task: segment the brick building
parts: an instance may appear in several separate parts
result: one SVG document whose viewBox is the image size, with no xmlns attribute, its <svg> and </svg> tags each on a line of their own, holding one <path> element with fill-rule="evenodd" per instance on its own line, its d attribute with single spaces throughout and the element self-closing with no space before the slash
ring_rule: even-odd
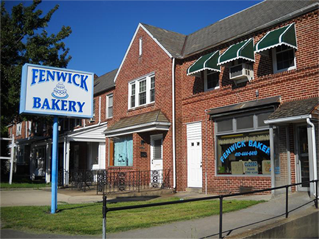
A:
<svg viewBox="0 0 319 239">
<path fill-rule="evenodd" d="M 187 36 L 145 24 L 139 24 L 118 70 L 111 73 L 114 84 L 111 88 L 103 86 L 95 95 L 95 122 L 104 123 L 105 144 L 104 155 L 98 157 L 107 170 L 118 169 L 125 171 L 143 170 L 157 172 L 150 179 L 160 183 L 168 169 L 172 185 L 178 192 L 190 188 L 198 188 L 204 192 L 226 193 L 265 188 L 298 182 L 304 183 L 293 190 L 314 190 L 306 181 L 318 178 L 318 99 L 319 95 L 318 66 L 319 46 L 318 27 L 318 1 L 264 1 L 251 7 L 217 22 Z M 106 82 L 101 76 L 99 82 Z"/>
</svg>

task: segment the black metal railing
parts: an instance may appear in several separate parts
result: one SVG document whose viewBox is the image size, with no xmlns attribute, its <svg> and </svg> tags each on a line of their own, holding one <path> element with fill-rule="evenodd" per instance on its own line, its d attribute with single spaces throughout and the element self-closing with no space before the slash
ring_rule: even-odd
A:
<svg viewBox="0 0 319 239">
<path fill-rule="evenodd" d="M 84 191 L 91 190 L 96 190 L 96 194 L 103 193 L 103 194 L 110 193 L 121 193 L 138 191 L 139 192 L 143 190 L 158 189 L 171 188 L 171 179 L 172 177 L 170 169 L 161 170 L 143 171 L 124 170 L 120 168 L 114 168 L 106 170 L 71 170 L 70 172 L 62 170 L 58 172 L 58 185 L 63 187 L 66 183 L 70 189 L 75 189 Z"/>
<path fill-rule="evenodd" d="M 215 234 L 206 236 L 209 237 L 219 235 L 219 238 L 223 238 L 223 233 L 227 233 L 228 236 L 232 231 L 252 225 L 283 216 L 288 217 L 289 213 L 298 209 L 310 203 L 314 202 L 316 208 L 318 209 L 318 180 L 313 180 L 309 182 L 311 186 L 311 183 L 315 183 L 315 199 L 308 202 L 300 206 L 289 211 L 288 202 L 288 192 L 289 187 L 299 186 L 303 183 L 299 183 L 293 184 L 277 187 L 260 190 L 257 190 L 248 192 L 223 195 L 201 198 L 187 199 L 179 201 L 174 201 L 158 203 L 154 203 L 143 205 L 139 205 L 120 207 L 111 208 L 107 208 L 107 198 L 105 194 L 103 197 L 103 205 L 102 209 L 103 219 L 103 238 L 106 238 L 106 216 L 108 212 L 126 210 L 142 208 L 160 206 L 173 204 L 186 203 L 206 200 L 219 199 L 219 232 Z M 223 198 L 238 196 L 250 194 L 261 193 L 269 191 L 279 190 L 280 189 L 285 189 L 286 196 L 285 207 L 285 213 L 277 216 L 253 223 L 224 231 L 223 230 Z"/>
<path fill-rule="evenodd" d="M 114 170 L 101 170 L 97 171 L 97 193 L 104 193 L 102 194 L 112 193 L 129 192 L 146 190 L 151 189 L 162 189 L 171 187 L 171 170 L 169 169 L 160 170 L 142 171 L 128 171 L 118 170 L 112 169 Z"/>
</svg>

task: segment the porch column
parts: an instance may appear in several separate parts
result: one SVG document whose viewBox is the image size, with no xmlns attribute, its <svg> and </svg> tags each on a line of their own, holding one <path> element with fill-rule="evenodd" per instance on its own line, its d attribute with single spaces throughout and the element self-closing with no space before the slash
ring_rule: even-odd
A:
<svg viewBox="0 0 319 239">
<path fill-rule="evenodd" d="M 64 179 L 63 182 L 64 186 L 67 185 L 69 185 L 69 161 L 70 153 L 69 155 L 70 147 L 70 141 L 69 141 L 66 136 L 64 139 L 64 146 L 63 163 L 64 161 L 63 166 Z"/>
<path fill-rule="evenodd" d="M 51 143 L 47 143 L 46 146 L 46 166 L 45 175 L 46 173 L 45 179 L 46 183 L 50 183 L 51 181 L 51 176 L 50 178 L 51 174 Z"/>
<path fill-rule="evenodd" d="M 314 132 L 311 125 L 308 124 L 307 129 L 308 148 L 309 164 L 309 179 L 310 181 L 315 179 L 314 174 L 314 167 L 315 163 L 314 162 L 315 158 L 314 151 L 314 140 L 313 140 L 315 136 L 313 136 L 313 132 Z M 313 195 L 315 192 L 315 185 L 314 183 L 310 183 L 309 186 L 310 191 L 310 195 Z"/>
<path fill-rule="evenodd" d="M 270 146 L 270 152 L 271 168 L 271 187 L 275 187 L 275 170 L 274 153 L 274 136 L 273 127 L 275 126 L 271 125 L 270 126 L 269 130 Z M 275 194 L 275 191 L 272 191 L 272 194 Z"/>
</svg>

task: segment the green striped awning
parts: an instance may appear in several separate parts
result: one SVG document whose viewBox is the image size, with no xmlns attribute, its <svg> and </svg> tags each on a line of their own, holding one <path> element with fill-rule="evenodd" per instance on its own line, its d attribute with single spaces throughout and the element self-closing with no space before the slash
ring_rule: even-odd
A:
<svg viewBox="0 0 319 239">
<path fill-rule="evenodd" d="M 209 70 L 213 71 L 220 72 L 220 66 L 217 65 L 219 55 L 219 51 L 216 51 L 205 55 L 201 57 L 193 64 L 187 69 L 187 75 L 192 75 L 205 70 Z"/>
<path fill-rule="evenodd" d="M 291 24 L 272 31 L 269 31 L 256 45 L 256 47 L 255 52 L 259 52 L 273 48 L 278 46 L 283 45 L 297 49 L 297 44 L 296 39 L 295 28 L 294 24 Z"/>
<path fill-rule="evenodd" d="M 253 39 L 251 38 L 249 39 L 233 45 L 231 46 L 219 57 L 217 66 L 218 65 L 222 65 L 235 60 L 239 59 L 243 59 L 254 62 L 255 60 L 254 54 Z"/>
</svg>

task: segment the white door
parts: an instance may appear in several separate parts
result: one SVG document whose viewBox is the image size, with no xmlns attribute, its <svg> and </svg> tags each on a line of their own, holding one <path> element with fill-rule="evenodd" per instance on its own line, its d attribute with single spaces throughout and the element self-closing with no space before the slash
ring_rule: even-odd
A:
<svg viewBox="0 0 319 239">
<path fill-rule="evenodd" d="M 187 176 L 188 182 L 188 187 L 202 187 L 202 143 L 201 122 L 195 122 L 197 123 L 192 123 L 187 125 L 187 162 L 188 178 Z"/>
<path fill-rule="evenodd" d="M 158 135 L 152 135 L 151 138 L 151 153 L 150 157 L 151 163 L 151 183 L 154 187 L 158 187 L 162 183 L 163 167 L 163 148 L 162 146 L 163 142 L 163 138 L 162 134 Z"/>
</svg>

